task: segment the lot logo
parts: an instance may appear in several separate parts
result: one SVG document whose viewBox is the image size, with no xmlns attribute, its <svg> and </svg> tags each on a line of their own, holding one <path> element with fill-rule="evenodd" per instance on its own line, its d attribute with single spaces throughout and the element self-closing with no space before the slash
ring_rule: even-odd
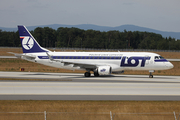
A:
<svg viewBox="0 0 180 120">
<path fill-rule="evenodd" d="M 24 40 L 22 40 L 22 45 L 24 49 L 29 50 L 33 47 L 34 43 L 34 40 L 30 37 L 22 37 L 20 38 Z"/>
<path fill-rule="evenodd" d="M 121 61 L 121 65 L 119 66 L 124 67 L 136 67 L 139 65 L 140 59 L 141 61 L 140 67 L 144 67 L 146 62 L 146 60 L 150 60 L 150 57 L 132 57 L 126 58 L 128 57 L 124 56 Z"/>
<path fill-rule="evenodd" d="M 99 71 L 104 72 L 107 71 L 105 70 L 107 69 L 103 69 Z"/>
</svg>

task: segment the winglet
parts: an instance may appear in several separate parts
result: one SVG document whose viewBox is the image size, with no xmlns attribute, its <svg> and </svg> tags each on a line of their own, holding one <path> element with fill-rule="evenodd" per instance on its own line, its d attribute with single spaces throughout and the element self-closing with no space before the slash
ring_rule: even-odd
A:
<svg viewBox="0 0 180 120">
<path fill-rule="evenodd" d="M 46 53 L 47 55 L 51 61 L 55 61 L 54 60 L 48 53 L 47 51 Z"/>
</svg>

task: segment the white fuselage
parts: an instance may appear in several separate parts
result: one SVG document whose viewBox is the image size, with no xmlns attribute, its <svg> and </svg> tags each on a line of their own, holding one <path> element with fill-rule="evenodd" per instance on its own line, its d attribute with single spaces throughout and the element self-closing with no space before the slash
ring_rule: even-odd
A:
<svg viewBox="0 0 180 120">
<path fill-rule="evenodd" d="M 74 69 L 81 70 L 87 70 L 82 66 L 87 64 L 91 65 L 102 66 L 111 66 L 113 72 L 125 70 L 164 70 L 173 68 L 173 66 L 170 62 L 165 59 L 160 57 L 161 56 L 155 53 L 143 52 L 48 52 L 49 54 L 53 59 L 53 61 L 49 59 L 49 58 L 46 53 L 47 52 L 41 52 L 39 53 L 27 53 L 24 55 L 28 55 L 35 56 L 35 59 L 27 59 L 29 58 L 23 56 L 22 58 L 30 61 L 35 62 L 49 66 L 50 66 L 58 68 L 62 68 L 74 70 Z M 82 64 L 78 66 L 73 64 L 73 63 L 80 64 Z M 70 63 L 68 64 L 64 63 L 64 61 Z"/>
</svg>

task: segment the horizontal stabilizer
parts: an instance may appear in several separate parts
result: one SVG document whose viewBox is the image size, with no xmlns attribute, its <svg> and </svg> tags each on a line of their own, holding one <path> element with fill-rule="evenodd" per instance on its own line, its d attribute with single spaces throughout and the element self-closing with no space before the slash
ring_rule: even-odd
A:
<svg viewBox="0 0 180 120">
<path fill-rule="evenodd" d="M 28 54 L 29 55 L 23 54 L 21 54 L 10 52 L 7 53 L 13 54 L 18 58 L 27 59 L 32 60 L 36 58 L 36 56 Z"/>
</svg>

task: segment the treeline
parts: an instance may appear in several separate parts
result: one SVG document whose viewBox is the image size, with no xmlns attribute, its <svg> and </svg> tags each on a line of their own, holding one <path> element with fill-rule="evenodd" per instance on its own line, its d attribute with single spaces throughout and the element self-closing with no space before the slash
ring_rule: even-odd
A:
<svg viewBox="0 0 180 120">
<path fill-rule="evenodd" d="M 124 30 L 124 32 L 114 31 L 102 32 L 94 30 L 84 30 L 76 28 L 65 28 L 61 27 L 56 30 L 52 29 L 53 28 L 46 27 L 42 28 L 38 27 L 33 31 L 31 31 L 31 33 L 39 43 L 41 46 L 46 47 L 61 47 L 82 48 L 88 48 L 109 49 L 149 49 L 170 50 L 180 50 L 180 40 L 174 40 L 176 39 L 170 37 L 168 38 L 163 38 L 162 35 L 148 32 L 143 32 L 135 31 L 133 32 Z M 20 47 L 21 45 L 18 32 L 8 32 L 0 30 L 0 46 L 13 47 Z"/>
</svg>

